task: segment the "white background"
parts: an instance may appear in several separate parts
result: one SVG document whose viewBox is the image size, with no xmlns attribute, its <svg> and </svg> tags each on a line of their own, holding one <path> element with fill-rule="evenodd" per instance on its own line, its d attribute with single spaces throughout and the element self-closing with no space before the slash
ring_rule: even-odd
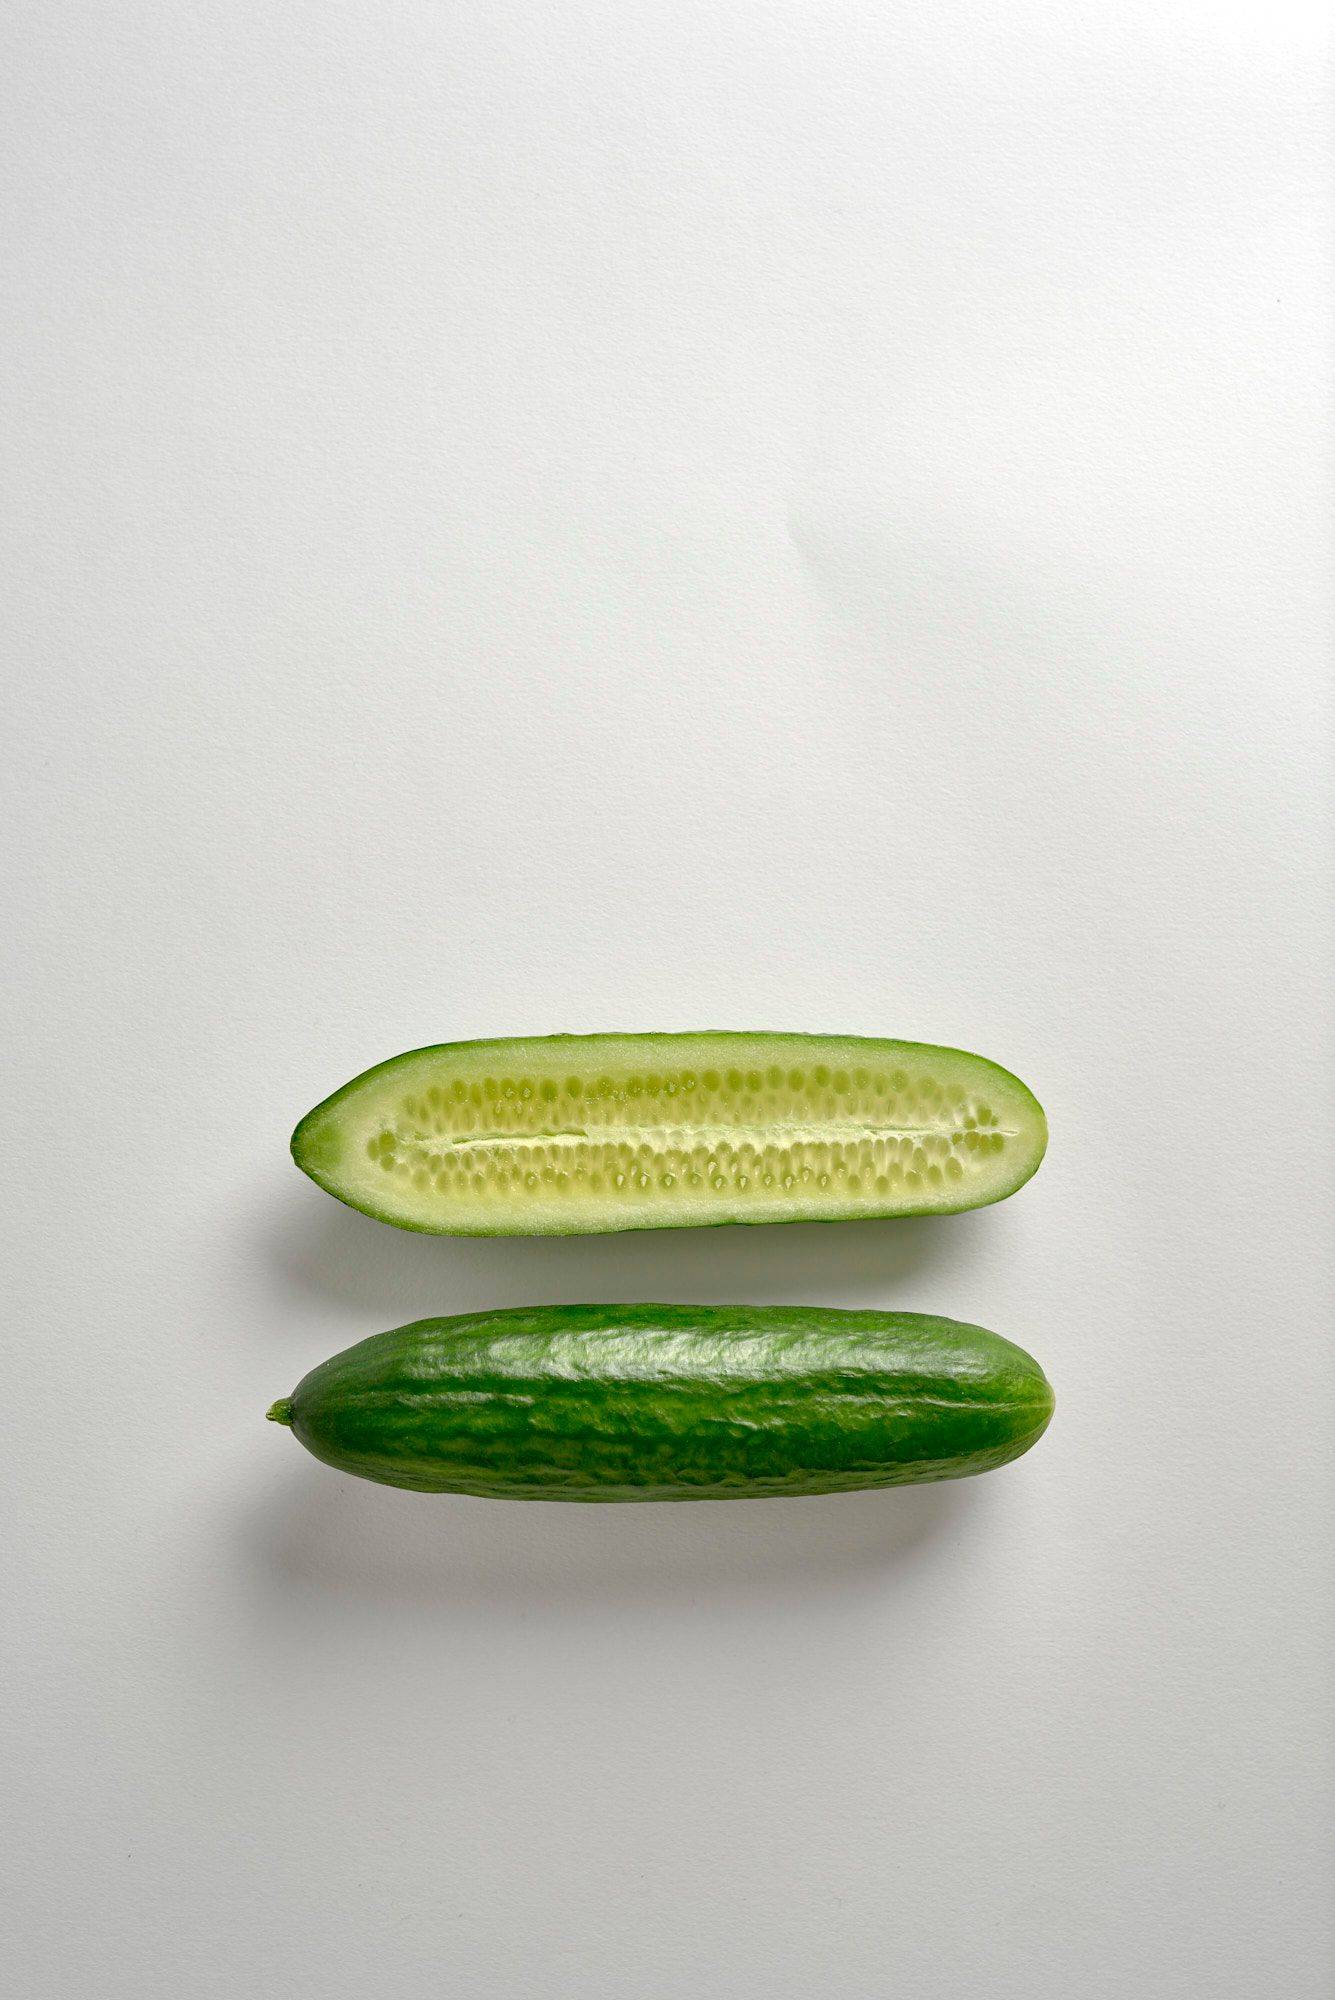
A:
<svg viewBox="0 0 1335 2000">
<path fill-rule="evenodd" d="M 5 1378 L 13 1645 L 6 1694 L 10 1990 L 26 1997 L 534 2000 L 1259 2000 L 1325 1993 L 1331 1399 L 1327 723 L 1327 113 L 1321 9 L 1281 4 L 683 0 L 10 0 L 4 21 L 6 794 Z M 297 1115 L 366 1064 L 423 1041 L 509 1032 L 699 1026 L 830 1028 L 959 1042 L 1015 1067 L 1047 1104 L 1053 1144 L 1038 1180 L 998 1210 L 931 1222 L 479 1245 L 405 1237 L 335 1206 L 287 1161 Z M 589 1297 L 904 1305 L 980 1320 L 1034 1350 L 1057 1385 L 1058 1417 L 1038 1451 L 1000 1475 L 952 1488 L 715 1508 L 524 1508 L 381 1491 L 321 1468 L 262 1415 L 317 1359 L 421 1313 Z"/>
</svg>

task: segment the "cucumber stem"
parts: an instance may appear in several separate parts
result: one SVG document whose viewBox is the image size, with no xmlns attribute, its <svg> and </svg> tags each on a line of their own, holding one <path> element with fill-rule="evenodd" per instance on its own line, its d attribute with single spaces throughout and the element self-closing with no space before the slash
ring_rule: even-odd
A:
<svg viewBox="0 0 1335 2000">
<path fill-rule="evenodd" d="M 292 1422 L 293 1406 L 290 1399 L 281 1399 L 273 1404 L 266 1413 L 267 1419 L 285 1425 L 290 1426 Z"/>
</svg>

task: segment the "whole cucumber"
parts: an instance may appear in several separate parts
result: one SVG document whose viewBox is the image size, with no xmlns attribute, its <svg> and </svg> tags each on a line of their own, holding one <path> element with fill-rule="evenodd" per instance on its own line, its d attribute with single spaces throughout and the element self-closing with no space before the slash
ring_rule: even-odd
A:
<svg viewBox="0 0 1335 2000">
<path fill-rule="evenodd" d="M 964 1211 L 1012 1194 L 1036 1171 L 1048 1140 L 1044 1111 L 1013 1074 L 975 1054 L 928 1044 L 844 1036 L 710 1032 L 527 1038 L 442 1044 L 397 1056 L 352 1080 L 304 1117 L 293 1134 L 292 1153 L 304 1172 L 346 1204 L 397 1226 L 427 1232 L 487 1235 L 600 1233 L 642 1228 L 865 1218 Z"/>
<path fill-rule="evenodd" d="M 344 1471 L 396 1487 L 501 1498 L 595 1502 L 744 1498 L 818 1494 L 967 1476 L 1004 1464 L 1036 1442 L 1052 1416 L 1053 1394 L 1039 1365 L 1023 1350 L 978 1327 L 915 1313 L 751 1306 L 587 1305 L 527 1308 L 424 1320 L 367 1339 L 319 1366 L 270 1411 L 318 1458 Z"/>
</svg>

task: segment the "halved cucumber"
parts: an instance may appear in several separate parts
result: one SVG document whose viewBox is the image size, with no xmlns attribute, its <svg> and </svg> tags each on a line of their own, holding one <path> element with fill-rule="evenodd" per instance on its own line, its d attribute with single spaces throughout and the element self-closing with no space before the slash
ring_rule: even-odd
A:
<svg viewBox="0 0 1335 2000">
<path fill-rule="evenodd" d="M 1047 1143 L 1045 1114 L 1031 1092 L 1007 1070 L 964 1051 L 911 1042 L 795 1034 L 704 1032 L 523 1038 L 443 1044 L 403 1054 L 362 1074 L 308 1113 L 292 1135 L 293 1158 L 312 1179 L 348 1205 L 397 1226 L 427 1232 L 475 1235 L 555 1235 L 733 1223 L 821 1221 L 961 1211 L 1009 1196 L 1035 1172 Z"/>
</svg>

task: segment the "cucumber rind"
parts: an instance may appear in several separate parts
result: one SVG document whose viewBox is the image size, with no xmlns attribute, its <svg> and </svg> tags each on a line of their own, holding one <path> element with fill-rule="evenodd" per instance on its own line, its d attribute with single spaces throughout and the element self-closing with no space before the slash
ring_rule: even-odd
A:
<svg viewBox="0 0 1335 2000">
<path fill-rule="evenodd" d="M 972 1476 L 1016 1459 L 1040 1437 L 1052 1414 L 1053 1394 L 1040 1366 L 1024 1350 L 979 1327 L 921 1314 L 800 1307 L 594 1305 L 523 1308 L 418 1321 L 363 1341 L 313 1370 L 281 1404 L 299 1441 L 318 1458 L 344 1472 L 402 1489 L 510 1499 L 593 1502 L 806 1496 Z"/>
</svg>

